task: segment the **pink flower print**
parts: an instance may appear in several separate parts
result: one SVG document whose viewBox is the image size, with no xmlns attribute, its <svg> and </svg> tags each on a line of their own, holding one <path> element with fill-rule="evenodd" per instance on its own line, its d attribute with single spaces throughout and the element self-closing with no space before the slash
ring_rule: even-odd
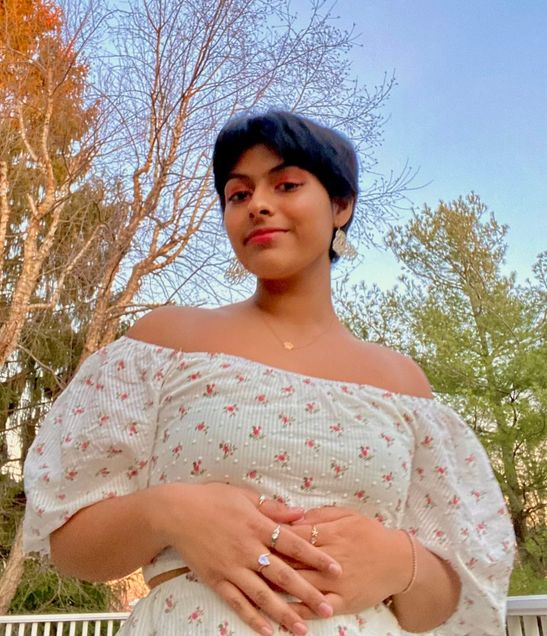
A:
<svg viewBox="0 0 547 636">
<path fill-rule="evenodd" d="M 162 369 L 159 369 L 154 375 L 154 379 L 157 381 L 162 381 L 164 378 L 164 374 Z"/>
<path fill-rule="evenodd" d="M 277 416 L 280 421 L 283 427 L 286 427 L 290 425 L 294 422 L 294 417 L 281 413 Z"/>
<path fill-rule="evenodd" d="M 57 426 L 58 425 L 62 424 L 63 420 L 63 417 L 61 416 L 57 416 L 54 418 L 54 422 Z"/>
<path fill-rule="evenodd" d="M 471 494 L 475 499 L 476 503 L 479 503 L 484 493 L 482 493 L 478 490 L 477 489 L 473 489 L 471 492 Z"/>
<path fill-rule="evenodd" d="M 87 386 L 93 386 L 94 384 L 94 383 L 91 376 L 87 376 L 84 381 L 84 384 Z"/>
<path fill-rule="evenodd" d="M 109 421 L 110 419 L 111 418 L 107 415 L 104 414 L 99 417 L 99 425 L 102 426 L 106 425 Z"/>
<path fill-rule="evenodd" d="M 413 420 L 412 416 L 410 414 L 406 413 L 403 414 L 403 419 L 405 423 L 410 424 Z"/>
<path fill-rule="evenodd" d="M 66 499 L 66 494 L 62 493 L 61 493 L 56 496 L 56 497 L 58 500 L 63 501 Z"/>
<path fill-rule="evenodd" d="M 466 562 L 466 566 L 470 569 L 473 569 L 476 564 L 478 563 L 478 559 L 477 559 L 473 557 Z"/>
<path fill-rule="evenodd" d="M 78 471 L 74 468 L 70 468 L 72 469 L 67 469 L 65 472 L 65 479 L 70 481 L 74 481 L 78 474 Z"/>
<path fill-rule="evenodd" d="M 41 507 L 39 507 L 36 512 L 39 517 L 42 517 L 45 511 L 45 509 Z"/>
<path fill-rule="evenodd" d="M 377 521 L 381 524 L 384 525 L 385 521 L 385 516 L 381 513 L 377 512 L 376 514 L 375 512 L 374 519 Z"/>
<path fill-rule="evenodd" d="M 238 383 L 246 382 L 247 380 L 247 378 L 245 376 L 241 374 L 237 374 L 236 377 L 236 381 L 237 379 Z"/>
<path fill-rule="evenodd" d="M 50 482 L 50 478 L 49 473 L 46 473 L 41 476 L 41 480 L 46 483 L 48 483 Z"/>
<path fill-rule="evenodd" d="M 69 434 L 67 434 L 63 439 L 63 443 L 64 445 L 68 445 L 71 444 L 72 440 L 72 436 Z"/>
<path fill-rule="evenodd" d="M 110 471 L 107 467 L 103 467 L 96 472 L 95 476 L 107 477 L 110 473 Z"/>
<path fill-rule="evenodd" d="M 104 384 L 100 383 L 96 383 L 95 388 L 95 389 L 99 391 L 104 389 Z"/>
<path fill-rule="evenodd" d="M 208 428 L 205 422 L 198 422 L 200 423 L 196 424 L 195 429 L 197 432 L 203 432 L 206 436 L 208 432 Z"/>
<path fill-rule="evenodd" d="M 460 504 L 461 500 L 455 493 L 449 500 L 448 502 L 450 507 L 458 508 Z"/>
<path fill-rule="evenodd" d="M 382 397 L 386 399 L 392 399 L 394 394 L 388 391 L 387 391 L 385 392 L 384 392 Z"/>
<path fill-rule="evenodd" d="M 166 483 L 167 481 L 167 475 L 164 470 L 163 472 L 162 470 L 161 476 L 160 474 L 159 481 L 162 483 Z"/>
<path fill-rule="evenodd" d="M 127 399 L 129 396 L 128 392 L 117 393 L 117 398 L 123 401 Z"/>
<path fill-rule="evenodd" d="M 224 412 L 230 416 L 234 416 L 237 412 L 239 410 L 237 405 L 235 404 L 229 404 L 224 407 Z"/>
<path fill-rule="evenodd" d="M 422 467 L 417 467 L 416 470 L 417 475 L 419 479 L 419 480 L 423 480 L 425 472 L 424 468 Z"/>
<path fill-rule="evenodd" d="M 90 440 L 85 440 L 81 442 L 77 444 L 76 443 L 76 448 L 81 451 L 86 451 L 90 444 Z"/>
<path fill-rule="evenodd" d="M 348 470 L 348 467 L 341 463 L 339 463 L 335 460 L 332 460 L 331 464 L 331 468 L 334 473 L 334 478 L 338 478 L 342 477 L 344 473 Z"/>
<path fill-rule="evenodd" d="M 388 447 L 389 447 L 393 444 L 394 438 L 394 437 L 383 432 L 380 434 L 380 438 L 384 440 L 386 442 L 387 446 Z"/>
<path fill-rule="evenodd" d="M 305 476 L 307 477 L 304 477 L 301 485 L 300 488 L 302 491 L 309 492 L 313 490 L 314 489 L 313 480 L 314 478 L 309 476 Z"/>
<path fill-rule="evenodd" d="M 223 369 L 227 369 L 231 367 L 232 366 L 231 363 L 227 362 L 223 362 L 220 364 L 220 368 Z"/>
<path fill-rule="evenodd" d="M 506 516 L 507 512 L 507 510 L 505 506 L 501 506 L 497 511 L 497 514 L 500 516 Z"/>
<path fill-rule="evenodd" d="M 353 394 L 349 387 L 345 385 L 341 386 L 341 391 L 346 394 L 351 395 Z"/>
<path fill-rule="evenodd" d="M 432 449 L 433 439 L 430 435 L 426 435 L 420 443 L 422 447 L 430 449 L 431 447 Z"/>
<path fill-rule="evenodd" d="M 141 459 L 137 464 L 139 470 L 141 470 L 146 467 L 147 463 L 148 465 L 148 460 L 146 459 Z"/>
<path fill-rule="evenodd" d="M 367 502 L 369 498 L 366 494 L 365 490 L 362 489 L 355 492 L 354 495 L 361 503 L 365 503 Z"/>
<path fill-rule="evenodd" d="M 187 406 L 185 405 L 180 405 L 178 409 L 178 412 L 181 418 L 183 418 L 188 414 L 189 410 Z"/>
<path fill-rule="evenodd" d="M 311 438 L 309 438 L 305 440 L 305 446 L 309 448 L 317 451 L 319 449 L 320 445 L 313 439 Z"/>
<path fill-rule="evenodd" d="M 127 469 L 126 474 L 127 476 L 130 480 L 135 477 L 138 476 L 138 467 L 134 465 L 132 465 Z"/>
<path fill-rule="evenodd" d="M 176 605 L 176 601 L 174 599 L 173 594 L 170 594 L 169 596 L 165 598 L 164 603 L 164 613 L 169 613 L 173 611 Z"/>
<path fill-rule="evenodd" d="M 289 456 L 287 452 L 288 451 L 279 451 L 274 457 L 274 461 L 275 461 L 280 464 L 284 469 L 288 464 L 289 460 Z"/>
<path fill-rule="evenodd" d="M 434 532 L 434 538 L 440 543 L 444 543 L 446 539 L 446 535 L 444 531 L 440 529 L 436 529 Z"/>
<path fill-rule="evenodd" d="M 487 529 L 487 524 L 483 521 L 476 525 L 476 530 L 479 535 L 483 535 L 486 533 Z"/>
<path fill-rule="evenodd" d="M 218 636 L 231 636 L 233 635 L 233 631 L 229 629 L 229 625 L 228 621 L 224 621 L 224 622 L 218 625 Z"/>
<path fill-rule="evenodd" d="M 305 407 L 305 411 L 310 414 L 314 414 L 318 412 L 319 410 L 319 406 L 314 402 L 308 402 Z"/>
<path fill-rule="evenodd" d="M 312 385 L 312 382 L 310 378 L 305 378 L 302 382 L 307 385 Z"/>
<path fill-rule="evenodd" d="M 277 502 L 282 504 L 286 504 L 287 503 L 286 499 L 282 496 L 277 494 L 274 494 L 272 497 L 273 500 Z"/>
<path fill-rule="evenodd" d="M 283 395 L 288 396 L 292 395 L 293 394 L 295 390 L 293 386 L 292 385 L 288 385 L 290 386 L 282 387 L 281 391 Z"/>
<path fill-rule="evenodd" d="M 358 614 L 356 614 L 355 617 L 356 622 L 358 627 L 359 627 L 360 631 L 366 626 L 366 620 L 363 618 Z"/>
<path fill-rule="evenodd" d="M 182 371 L 186 369 L 188 365 L 186 361 L 185 360 L 181 360 L 179 364 L 177 366 L 177 370 Z"/>
<path fill-rule="evenodd" d="M 260 394 L 255 397 L 255 401 L 260 404 L 265 405 L 267 405 L 268 401 L 267 396 L 264 394 Z"/>
<path fill-rule="evenodd" d="M 117 448 L 113 446 L 110 446 L 107 450 L 107 456 L 110 460 L 111 459 L 117 455 L 121 454 L 123 452 L 122 449 Z"/>
<path fill-rule="evenodd" d="M 273 375 L 274 371 L 272 368 L 268 368 L 264 371 L 263 376 L 268 377 L 274 376 Z"/>
<path fill-rule="evenodd" d="M 371 455 L 369 446 L 364 445 L 360 447 L 359 454 L 359 458 L 363 460 L 367 460 L 367 461 L 373 458 L 373 455 Z"/>
<path fill-rule="evenodd" d="M 198 372 L 195 372 L 187 376 L 187 380 L 190 381 L 195 381 L 200 379 L 201 378 L 201 374 L 198 370 Z"/>
<path fill-rule="evenodd" d="M 337 628 L 337 636 L 347 636 L 347 626 L 340 626 L 340 624 Z"/>
<path fill-rule="evenodd" d="M 234 454 L 234 453 L 237 449 L 237 448 L 233 443 L 226 441 L 219 443 L 219 449 L 222 451 L 224 459 Z"/>
<path fill-rule="evenodd" d="M 436 504 L 434 502 L 432 498 L 429 494 L 426 494 L 425 496 L 425 500 L 424 507 L 427 508 L 431 508 L 435 507 Z"/>
<path fill-rule="evenodd" d="M 252 439 L 259 440 L 264 438 L 264 435 L 261 426 L 252 426 L 251 429 L 249 436 Z"/>
<path fill-rule="evenodd" d="M 475 463 L 476 459 L 475 455 L 473 453 L 465 458 L 465 463 L 468 465 L 472 465 Z"/>
<path fill-rule="evenodd" d="M 255 469 L 250 469 L 246 474 L 246 478 L 253 481 L 256 481 L 257 483 L 261 483 L 262 479 L 262 475 Z"/>
<path fill-rule="evenodd" d="M 192 466 L 191 475 L 195 476 L 199 476 L 203 474 L 205 472 L 205 468 L 202 467 L 202 459 L 200 458 L 192 462 Z"/>
<path fill-rule="evenodd" d="M 163 433 L 162 439 L 162 443 L 166 443 L 169 440 L 170 436 L 170 431 L 169 429 L 165 429 Z"/>
<path fill-rule="evenodd" d="M 214 384 L 208 384 L 207 383 L 205 392 L 203 393 L 203 397 L 211 397 L 217 394 L 216 388 L 216 384 L 212 383 Z"/>
<path fill-rule="evenodd" d="M 40 443 L 42 444 L 38 444 L 34 449 L 34 452 L 38 455 L 43 455 L 44 451 L 45 445 L 44 443 Z"/>
<path fill-rule="evenodd" d="M 330 425 L 330 431 L 335 434 L 339 437 L 341 436 L 343 432 L 343 428 L 341 424 L 339 423 L 335 423 L 337 424 Z"/>
<path fill-rule="evenodd" d="M 81 406 L 80 406 L 73 408 L 73 415 L 79 415 L 85 413 L 85 408 Z"/>
<path fill-rule="evenodd" d="M 202 618 L 204 614 L 204 610 L 198 606 L 195 610 L 194 609 L 188 617 L 188 623 L 193 624 L 201 624 L 202 622 Z"/>
<path fill-rule="evenodd" d="M 394 477 L 392 472 L 390 472 L 383 475 L 382 474 L 382 479 L 385 484 L 389 488 L 393 485 Z"/>
<path fill-rule="evenodd" d="M 138 427 L 136 422 L 131 422 L 128 426 L 128 431 L 130 436 L 133 436 L 138 434 Z"/>
<path fill-rule="evenodd" d="M 435 473 L 436 473 L 441 477 L 446 475 L 447 473 L 447 467 L 443 466 L 436 466 L 435 469 Z"/>
<path fill-rule="evenodd" d="M 461 528 L 460 531 L 461 536 L 465 538 L 468 538 L 470 534 L 469 528 L 465 527 L 466 528 Z"/>
<path fill-rule="evenodd" d="M 117 370 L 120 371 L 125 369 L 125 364 L 124 360 L 119 360 L 116 365 Z"/>
<path fill-rule="evenodd" d="M 176 446 L 171 449 L 171 452 L 173 456 L 177 459 L 179 458 L 183 449 L 183 445 L 180 441 Z"/>
</svg>

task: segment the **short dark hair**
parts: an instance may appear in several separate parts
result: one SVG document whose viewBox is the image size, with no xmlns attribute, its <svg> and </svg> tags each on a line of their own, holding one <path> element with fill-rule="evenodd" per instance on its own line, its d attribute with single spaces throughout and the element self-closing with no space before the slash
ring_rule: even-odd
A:
<svg viewBox="0 0 547 636">
<path fill-rule="evenodd" d="M 221 130 L 216 140 L 213 155 L 214 182 L 223 211 L 226 203 L 224 193 L 225 185 L 234 166 L 245 151 L 254 146 L 262 144 L 266 146 L 290 164 L 301 168 L 313 174 L 325 188 L 331 199 L 345 204 L 353 199 L 355 203 L 358 192 L 358 162 L 354 147 L 344 135 L 330 128 L 321 125 L 303 116 L 288 112 L 272 110 L 260 115 L 246 115 L 237 117 L 229 121 Z M 336 261 L 338 257 L 331 247 L 329 255 L 331 262 Z M 342 229 L 346 232 L 353 219 L 353 210 L 351 216 Z"/>
</svg>

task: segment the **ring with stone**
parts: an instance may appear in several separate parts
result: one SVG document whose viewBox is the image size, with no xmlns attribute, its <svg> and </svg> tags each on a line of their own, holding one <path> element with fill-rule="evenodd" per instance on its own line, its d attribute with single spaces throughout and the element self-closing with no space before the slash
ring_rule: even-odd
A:
<svg viewBox="0 0 547 636">
<path fill-rule="evenodd" d="M 258 497 L 257 507 L 260 508 L 262 504 L 266 501 L 267 498 L 266 495 L 262 494 Z"/>
<path fill-rule="evenodd" d="M 281 531 L 281 526 L 277 525 L 274 529 L 271 535 L 271 542 L 270 546 L 273 550 L 275 547 L 276 543 L 279 538 Z"/>
<path fill-rule="evenodd" d="M 270 561 L 269 559 L 270 553 L 264 553 L 259 555 L 258 560 L 259 568 L 258 566 L 258 571 L 259 573 L 266 567 L 270 565 Z"/>
<path fill-rule="evenodd" d="M 313 525 L 311 530 L 310 543 L 310 544 L 315 546 L 317 542 L 318 536 L 318 529 L 316 525 Z"/>
</svg>

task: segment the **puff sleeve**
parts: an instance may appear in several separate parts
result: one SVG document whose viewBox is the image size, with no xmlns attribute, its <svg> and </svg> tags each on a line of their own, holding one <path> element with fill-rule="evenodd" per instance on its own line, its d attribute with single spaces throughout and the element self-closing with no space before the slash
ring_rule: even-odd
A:
<svg viewBox="0 0 547 636">
<path fill-rule="evenodd" d="M 71 382 L 53 405 L 41 426 L 25 462 L 24 478 L 27 501 L 24 523 L 24 551 L 49 554 L 49 535 L 79 510 L 106 498 L 128 494 L 146 487 L 154 442 L 159 401 L 163 379 L 172 357 L 173 351 L 124 337 L 93 354 L 83 364 Z"/>
<path fill-rule="evenodd" d="M 454 614 L 441 626 L 434 630 L 435 636 L 500 636 L 505 634 L 505 606 L 507 589 L 514 555 L 514 533 L 502 494 L 494 475 L 485 451 L 473 432 L 450 408 L 424 398 L 413 411 L 412 422 L 416 443 L 411 479 L 402 526 L 409 530 L 428 549 L 450 563 L 459 576 L 462 586 L 459 604 Z"/>
</svg>

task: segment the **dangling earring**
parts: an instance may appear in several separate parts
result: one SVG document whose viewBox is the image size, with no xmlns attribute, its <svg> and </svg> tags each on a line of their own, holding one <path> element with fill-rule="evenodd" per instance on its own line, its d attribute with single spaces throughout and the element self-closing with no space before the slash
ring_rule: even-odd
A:
<svg viewBox="0 0 547 636">
<path fill-rule="evenodd" d="M 249 273 L 242 264 L 237 258 L 238 257 L 233 257 L 230 262 L 224 274 L 225 280 L 230 283 L 235 284 L 239 283 L 246 279 Z"/>
<path fill-rule="evenodd" d="M 332 248 L 337 255 L 341 257 L 347 258 L 349 260 L 353 260 L 358 254 L 358 253 L 354 246 L 348 240 L 345 232 L 339 227 L 336 231 L 334 239 L 332 244 Z"/>
</svg>

